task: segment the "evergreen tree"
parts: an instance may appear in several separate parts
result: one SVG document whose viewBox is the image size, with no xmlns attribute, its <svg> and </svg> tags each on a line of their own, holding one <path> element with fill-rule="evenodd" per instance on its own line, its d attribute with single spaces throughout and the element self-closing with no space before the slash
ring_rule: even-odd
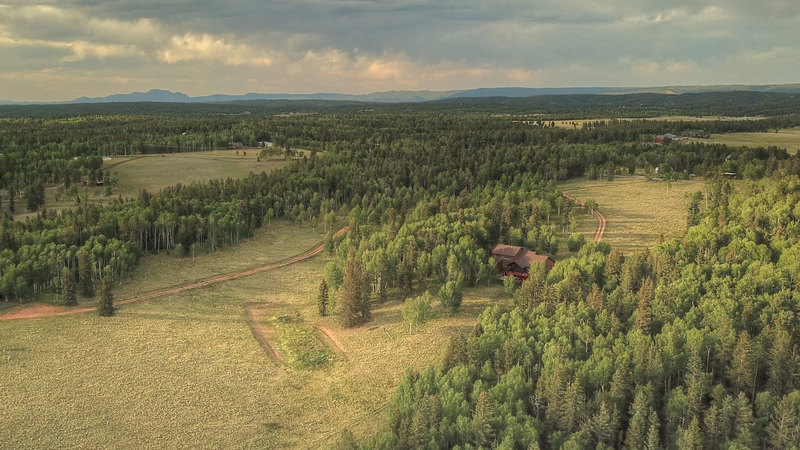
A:
<svg viewBox="0 0 800 450">
<path fill-rule="evenodd" d="M 454 310 L 459 307 L 463 299 L 463 288 L 460 281 L 447 281 L 439 290 L 438 294 L 441 301 L 442 305 L 451 310 Z"/>
<path fill-rule="evenodd" d="M 369 279 L 365 269 L 361 261 L 356 258 L 355 251 L 351 248 L 348 258 L 346 262 L 342 284 L 339 290 L 339 301 L 341 309 L 341 320 L 344 327 L 352 327 L 369 319 L 370 315 L 369 292 Z"/>
<path fill-rule="evenodd" d="M 755 448 L 757 442 L 755 432 L 755 420 L 753 416 L 753 409 L 751 403 L 743 392 L 740 392 L 734 402 L 734 421 L 732 425 L 733 433 L 733 442 L 747 448 Z"/>
<path fill-rule="evenodd" d="M 78 251 L 78 267 L 80 288 L 81 294 L 85 297 L 93 297 L 95 294 L 93 281 L 94 265 L 94 261 L 91 253 L 85 250 Z"/>
<path fill-rule="evenodd" d="M 678 448 L 689 450 L 700 450 L 704 449 L 702 432 L 699 423 L 699 418 L 694 417 L 687 428 L 680 431 L 677 443 Z"/>
<path fill-rule="evenodd" d="M 595 413 L 590 422 L 590 426 L 591 432 L 596 442 L 609 447 L 613 441 L 613 434 L 611 418 L 605 403 L 601 403 L 599 411 Z"/>
<path fill-rule="evenodd" d="M 450 338 L 442 363 L 442 372 L 444 373 L 459 364 L 466 363 L 467 361 L 467 340 L 463 334 L 459 334 Z"/>
<path fill-rule="evenodd" d="M 651 399 L 649 397 L 648 389 L 639 387 L 630 409 L 630 418 L 628 428 L 626 433 L 625 442 L 626 447 L 630 449 L 641 449 L 645 447 L 647 441 L 648 427 L 648 415 L 650 408 Z"/>
<path fill-rule="evenodd" d="M 327 310 L 329 300 L 329 296 L 328 287 L 324 278 L 320 283 L 319 290 L 317 299 L 317 303 L 320 316 L 327 316 L 328 311 Z"/>
<path fill-rule="evenodd" d="M 62 270 L 61 277 L 63 301 L 63 304 L 67 306 L 74 306 L 78 304 L 76 295 L 75 291 L 75 287 L 74 278 L 71 271 L 67 268 L 65 266 Z"/>
<path fill-rule="evenodd" d="M 800 439 L 800 391 L 795 391 L 784 396 L 774 408 L 767 431 L 769 443 L 775 448 L 785 449 L 792 448 L 796 448 Z"/>
<path fill-rule="evenodd" d="M 636 315 L 635 328 L 641 330 L 644 335 L 651 335 L 652 315 L 650 305 L 654 298 L 654 289 L 652 280 L 647 276 L 643 282 L 638 292 L 638 303 L 636 311 Z"/>
<path fill-rule="evenodd" d="M 472 422 L 472 429 L 475 446 L 489 448 L 494 443 L 495 435 L 494 425 L 495 419 L 495 410 L 493 405 L 486 392 L 481 390 L 473 413 Z"/>
<path fill-rule="evenodd" d="M 113 288 L 111 276 L 107 275 L 102 278 L 100 291 L 101 297 L 98 307 L 98 314 L 101 316 L 108 317 L 113 315 L 115 311 L 113 304 Z"/>
<path fill-rule="evenodd" d="M 657 450 L 661 448 L 660 441 L 660 423 L 657 412 L 651 408 L 649 414 L 649 427 L 647 436 L 646 449 L 649 450 Z"/>
<path fill-rule="evenodd" d="M 743 331 L 739 336 L 738 341 L 733 351 L 732 359 L 730 362 L 730 368 L 726 373 L 730 382 L 734 389 L 741 392 L 750 393 L 756 376 L 756 365 L 753 344 L 750 336 L 747 331 Z"/>
</svg>

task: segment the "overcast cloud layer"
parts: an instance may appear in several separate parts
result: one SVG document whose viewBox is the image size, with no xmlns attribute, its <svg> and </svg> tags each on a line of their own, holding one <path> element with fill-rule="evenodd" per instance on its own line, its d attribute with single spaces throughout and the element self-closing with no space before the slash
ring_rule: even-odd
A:
<svg viewBox="0 0 800 450">
<path fill-rule="evenodd" d="M 0 99 L 36 101 L 65 100 L 158 88 L 184 92 L 193 96 L 210 94 L 339 92 L 355 94 L 389 90 L 445 90 L 505 86 L 548 87 L 791 83 L 800 81 L 800 0 L 693 0 L 682 2 L 655 0 L 529 0 L 413 0 L 222 0 L 0 0 Z"/>
</svg>

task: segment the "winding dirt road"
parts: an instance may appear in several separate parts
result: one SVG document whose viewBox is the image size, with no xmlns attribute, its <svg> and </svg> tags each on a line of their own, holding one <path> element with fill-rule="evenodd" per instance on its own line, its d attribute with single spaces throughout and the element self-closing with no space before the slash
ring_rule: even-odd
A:
<svg viewBox="0 0 800 450">
<path fill-rule="evenodd" d="M 593 210 L 593 214 L 598 221 L 598 226 L 594 238 L 594 242 L 600 242 L 603 238 L 606 227 L 606 220 L 602 213 L 600 213 L 598 209 Z M 581 202 L 567 193 L 569 191 L 563 191 L 562 195 L 569 200 L 581 206 L 585 206 L 585 202 Z"/>
<path fill-rule="evenodd" d="M 177 293 L 194 289 L 255 274 L 264 271 L 278 269 L 304 260 L 321 253 L 324 247 L 322 243 L 298 255 L 276 262 L 242 271 L 209 277 L 190 284 L 184 284 L 153 291 L 119 301 L 114 301 L 115 305 L 126 304 Z M 0 320 L 25 319 L 46 317 L 75 314 L 96 311 L 96 307 L 71 308 L 60 306 L 38 304 L 1 315 Z M 346 226 L 336 232 L 334 236 L 340 235 L 350 227 Z"/>
</svg>

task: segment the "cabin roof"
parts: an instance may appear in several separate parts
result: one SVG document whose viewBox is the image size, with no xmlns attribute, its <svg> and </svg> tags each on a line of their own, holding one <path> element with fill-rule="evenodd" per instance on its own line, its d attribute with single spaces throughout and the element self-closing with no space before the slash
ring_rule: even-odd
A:
<svg viewBox="0 0 800 450">
<path fill-rule="evenodd" d="M 502 244 L 499 244 L 491 250 L 491 256 L 494 257 L 497 262 L 506 264 L 513 263 L 517 264 L 520 268 L 528 268 L 535 263 L 544 262 L 548 260 L 553 260 L 547 255 L 541 255 L 521 247 Z"/>
</svg>

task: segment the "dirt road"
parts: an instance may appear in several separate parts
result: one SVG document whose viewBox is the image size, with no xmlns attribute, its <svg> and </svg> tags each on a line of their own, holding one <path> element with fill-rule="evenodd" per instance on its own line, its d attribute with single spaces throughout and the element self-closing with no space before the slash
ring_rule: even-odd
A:
<svg viewBox="0 0 800 450">
<path fill-rule="evenodd" d="M 242 271 L 209 277 L 190 284 L 178 285 L 146 293 L 119 301 L 115 301 L 115 305 L 121 305 L 168 295 L 190 290 L 258 273 L 263 271 L 281 268 L 309 258 L 318 254 L 323 251 L 323 244 L 321 243 L 298 255 L 276 262 Z M 25 319 L 75 314 L 95 311 L 97 307 L 84 307 L 72 308 L 61 306 L 36 304 L 15 311 L 0 315 L 0 320 Z M 350 228 L 346 225 L 334 235 L 338 235 Z"/>
</svg>

